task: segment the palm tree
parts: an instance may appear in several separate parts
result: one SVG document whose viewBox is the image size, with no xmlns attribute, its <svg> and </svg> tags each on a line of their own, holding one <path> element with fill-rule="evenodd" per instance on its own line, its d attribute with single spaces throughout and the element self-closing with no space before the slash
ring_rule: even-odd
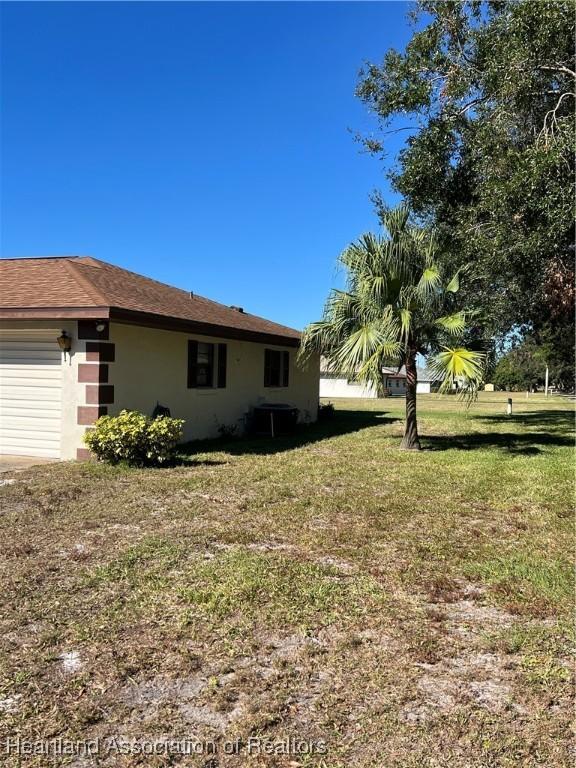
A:
<svg viewBox="0 0 576 768">
<path fill-rule="evenodd" d="M 382 390 L 383 366 L 393 364 L 406 367 L 406 422 L 402 448 L 420 449 L 416 408 L 417 354 L 426 355 L 430 369 L 442 380 L 441 392 L 460 385 L 464 394 L 474 396 L 482 377 L 483 353 L 459 346 L 467 329 L 467 321 L 472 313 L 457 308 L 456 297 L 460 282 L 459 272 L 447 279 L 437 258 L 437 249 L 434 233 L 410 224 L 408 207 L 402 206 L 384 213 L 385 236 L 365 234 L 342 253 L 339 260 L 347 274 L 347 290 L 332 290 L 326 304 L 322 320 L 311 324 L 304 330 L 300 354 L 305 358 L 312 352 L 321 353 L 330 369 L 353 376 Z"/>
</svg>

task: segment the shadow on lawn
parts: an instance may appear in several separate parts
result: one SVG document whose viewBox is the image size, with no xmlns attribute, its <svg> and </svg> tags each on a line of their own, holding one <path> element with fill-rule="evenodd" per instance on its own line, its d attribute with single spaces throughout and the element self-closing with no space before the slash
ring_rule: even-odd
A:
<svg viewBox="0 0 576 768">
<path fill-rule="evenodd" d="M 494 433 L 472 433 L 457 435 L 426 436 L 422 437 L 423 447 L 427 450 L 438 451 L 454 449 L 466 451 L 479 449 L 496 448 L 509 453 L 528 456 L 542 453 L 544 448 L 568 446 L 573 446 L 574 442 L 571 438 L 552 432 L 530 432 L 526 433 L 506 432 Z"/>
<path fill-rule="evenodd" d="M 331 418 L 308 425 L 300 425 L 294 434 L 274 438 L 262 437 L 220 438 L 212 440 L 193 441 L 180 446 L 177 451 L 176 464 L 191 464 L 195 461 L 194 456 L 200 453 L 223 452 L 235 455 L 256 454 L 260 455 L 273 454 L 291 450 L 337 436 L 356 432 L 370 427 L 387 425 L 400 419 L 386 416 L 384 412 L 353 410 L 337 410 Z"/>
<path fill-rule="evenodd" d="M 522 412 L 508 416 L 504 414 L 498 414 L 479 416 L 474 417 L 487 423 L 498 424 L 502 424 L 507 423 L 536 428 L 540 425 L 547 429 L 552 428 L 558 430 L 569 430 L 574 429 L 575 415 L 573 410 L 534 410 L 536 411 Z"/>
<path fill-rule="evenodd" d="M 477 421 L 493 425 L 513 425 L 535 430 L 541 427 L 541 431 L 472 433 L 457 435 L 426 436 L 422 438 L 423 447 L 429 450 L 442 450 L 457 449 L 466 451 L 475 449 L 496 448 L 506 452 L 521 455 L 538 455 L 546 448 L 568 446 L 574 446 L 574 439 L 569 435 L 574 426 L 574 413 L 570 410 L 557 410 L 543 409 L 514 414 L 510 416 L 503 414 L 479 415 L 474 417 Z"/>
<path fill-rule="evenodd" d="M 188 444 L 182 446 L 180 446 L 174 458 L 162 465 L 162 468 L 176 468 L 185 466 L 188 467 L 215 466 L 226 464 L 228 462 L 222 460 L 198 459 L 193 455 L 188 453 Z"/>
</svg>

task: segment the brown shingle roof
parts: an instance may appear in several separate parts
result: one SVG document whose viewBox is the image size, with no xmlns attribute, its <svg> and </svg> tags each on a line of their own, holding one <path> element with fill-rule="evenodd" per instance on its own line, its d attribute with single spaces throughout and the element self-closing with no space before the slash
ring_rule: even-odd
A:
<svg viewBox="0 0 576 768">
<path fill-rule="evenodd" d="M 85 317 L 106 318 L 184 329 L 188 328 L 209 334 L 238 338 L 268 337 L 270 341 L 277 339 L 279 343 L 298 344 L 300 336 L 298 331 L 229 307 L 90 257 L 47 257 L 0 260 L 0 317 Z"/>
</svg>

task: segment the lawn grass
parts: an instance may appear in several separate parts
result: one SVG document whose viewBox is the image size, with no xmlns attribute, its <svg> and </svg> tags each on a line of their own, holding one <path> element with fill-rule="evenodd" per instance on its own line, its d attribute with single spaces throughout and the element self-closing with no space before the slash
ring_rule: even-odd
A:
<svg viewBox="0 0 576 768">
<path fill-rule="evenodd" d="M 506 416 L 506 395 L 485 393 L 468 412 L 454 397 L 420 396 L 421 453 L 400 452 L 403 400 L 337 401 L 335 417 L 288 438 L 204 442 L 184 447 L 174 468 L 140 470 L 89 463 L 49 464 L 12 474 L 16 482 L 0 487 L 3 546 L 0 657 L 0 755 L 6 738 L 102 739 L 99 757 L 1 754 L 7 766 L 130 766 L 134 765 L 390 767 L 572 766 L 569 731 L 572 692 L 569 659 L 573 597 L 573 404 L 559 398 L 514 395 L 514 416 Z M 114 737 L 145 740 L 197 738 L 215 744 L 215 755 L 137 755 L 106 751 Z M 290 736 L 317 744 L 312 754 L 248 754 L 249 737 L 265 737 L 277 744 Z M 224 741 L 238 738 L 240 754 L 224 754 Z"/>
</svg>

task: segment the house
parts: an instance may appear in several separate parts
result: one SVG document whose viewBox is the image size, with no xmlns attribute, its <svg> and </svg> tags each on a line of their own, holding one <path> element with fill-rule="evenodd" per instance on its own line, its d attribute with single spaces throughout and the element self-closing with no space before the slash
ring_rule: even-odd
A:
<svg viewBox="0 0 576 768">
<path fill-rule="evenodd" d="M 360 382 L 353 378 L 349 378 L 340 372 L 331 371 L 323 359 L 321 361 L 320 384 L 320 398 L 375 398 L 379 396 L 377 390 L 373 385 Z M 385 397 L 406 396 L 406 376 L 405 367 L 403 366 L 399 369 L 391 367 L 383 367 L 383 392 L 379 395 Z M 429 393 L 438 390 L 439 381 L 431 374 L 427 370 L 418 368 L 417 373 L 417 393 Z"/>
<path fill-rule="evenodd" d="M 405 396 L 406 392 L 406 373 L 405 368 L 403 365 L 398 371 L 398 368 L 383 367 L 383 371 L 384 377 L 383 381 L 384 387 L 384 392 L 385 396 Z"/>
<path fill-rule="evenodd" d="M 181 290 L 90 257 L 3 259 L 0 263 L 0 453 L 66 459 L 87 458 L 82 435 L 99 416 L 130 408 L 151 414 L 158 403 L 170 409 L 171 415 L 185 420 L 185 440 L 215 436 L 222 427 L 242 431 L 254 406 L 278 401 L 298 408 L 300 421 L 313 421 L 317 418 L 319 367 L 317 358 L 302 367 L 297 364 L 299 332 L 245 312 L 242 308 L 225 306 L 185 290 Z"/>
<path fill-rule="evenodd" d="M 426 394 L 438 392 L 442 379 L 432 373 L 427 369 L 417 368 L 417 393 L 422 394 Z"/>
<path fill-rule="evenodd" d="M 375 398 L 378 396 L 374 385 L 364 383 L 352 378 L 348 378 L 340 372 L 336 373 L 325 370 L 321 370 L 320 377 L 320 397 L 329 399 L 340 398 Z"/>
<path fill-rule="evenodd" d="M 377 398 L 378 394 L 376 389 L 372 384 L 368 384 L 347 376 L 341 372 L 331 370 L 324 359 L 320 361 L 320 397 L 325 398 Z M 383 367 L 384 379 L 384 396 L 405 395 L 405 373 L 403 368 L 399 371 L 395 368 Z"/>
</svg>

